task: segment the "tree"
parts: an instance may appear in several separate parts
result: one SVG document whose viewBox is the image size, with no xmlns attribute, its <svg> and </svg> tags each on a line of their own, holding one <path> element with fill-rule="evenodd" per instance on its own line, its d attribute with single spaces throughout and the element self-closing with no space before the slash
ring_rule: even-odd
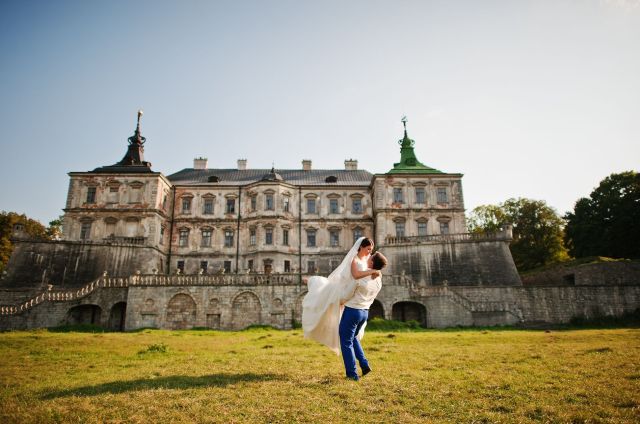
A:
<svg viewBox="0 0 640 424">
<path fill-rule="evenodd" d="M 14 212 L 8 212 L 2 211 L 0 214 L 0 273 L 3 271 L 13 250 L 13 243 L 10 241 L 13 236 L 14 228 L 16 224 L 21 224 L 25 233 L 29 236 L 34 238 L 47 239 L 51 238 L 47 233 L 47 229 L 39 222 L 29 218 L 23 214 L 18 214 Z"/>
<path fill-rule="evenodd" d="M 511 198 L 498 205 L 484 205 L 476 207 L 472 212 L 468 220 L 470 233 L 493 233 L 508 224 L 513 224 L 513 240 L 509 246 L 516 266 L 520 272 L 568 259 L 567 251 L 563 243 L 563 221 L 554 210 L 543 201 L 523 198 L 515 199 Z"/>
<path fill-rule="evenodd" d="M 59 240 L 62 235 L 63 215 L 62 215 L 55 219 L 49 222 L 49 226 L 47 227 L 46 231 L 48 238 L 55 240 Z"/>
<path fill-rule="evenodd" d="M 572 212 L 568 212 L 565 216 L 567 223 L 565 234 L 565 241 L 572 256 L 578 257 L 595 256 L 604 256 L 618 258 L 640 258 L 640 174 L 633 171 L 628 171 L 610 175 L 600 182 L 599 186 L 592 191 L 589 198 L 582 198 L 577 201 Z"/>
</svg>

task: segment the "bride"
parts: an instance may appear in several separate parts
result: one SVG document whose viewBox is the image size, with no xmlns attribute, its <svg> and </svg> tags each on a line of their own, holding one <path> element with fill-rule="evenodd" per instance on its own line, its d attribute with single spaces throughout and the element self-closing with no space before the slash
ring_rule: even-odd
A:
<svg viewBox="0 0 640 424">
<path fill-rule="evenodd" d="M 324 344 L 338 355 L 340 354 L 340 342 L 338 329 L 343 308 L 342 304 L 352 296 L 356 288 L 357 280 L 368 277 L 377 278 L 381 271 L 368 269 L 367 260 L 373 249 L 373 243 L 369 238 L 361 237 L 355 243 L 342 262 L 328 277 L 314 276 L 308 279 L 308 292 L 303 300 L 302 325 L 305 338 L 310 338 Z M 357 336 L 361 340 L 364 327 Z"/>
</svg>

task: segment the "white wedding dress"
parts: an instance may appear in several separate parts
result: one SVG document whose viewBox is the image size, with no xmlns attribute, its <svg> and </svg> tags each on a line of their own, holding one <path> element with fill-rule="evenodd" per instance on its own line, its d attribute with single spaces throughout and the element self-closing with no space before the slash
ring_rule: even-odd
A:
<svg viewBox="0 0 640 424">
<path fill-rule="evenodd" d="M 342 313 L 340 302 L 348 300 L 354 293 L 357 283 L 351 273 L 351 264 L 356 256 L 363 237 L 360 237 L 340 264 L 328 277 L 314 276 L 308 280 L 308 292 L 303 300 L 302 323 L 304 337 L 315 340 L 327 346 L 338 355 L 340 354 L 339 325 Z M 366 261 L 357 259 L 358 270 L 367 270 Z M 361 339 L 364 333 L 364 325 L 357 337 Z"/>
</svg>

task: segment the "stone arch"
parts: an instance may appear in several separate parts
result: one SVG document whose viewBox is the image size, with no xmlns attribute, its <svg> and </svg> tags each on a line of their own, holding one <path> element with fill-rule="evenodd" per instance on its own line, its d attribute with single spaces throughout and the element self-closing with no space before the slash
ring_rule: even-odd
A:
<svg viewBox="0 0 640 424">
<path fill-rule="evenodd" d="M 293 321 L 298 324 L 301 324 L 302 320 L 302 304 L 303 300 L 307 293 L 307 291 L 305 291 L 299 295 L 298 296 L 294 305 L 293 316 Z"/>
<path fill-rule="evenodd" d="M 237 330 L 242 329 L 252 325 L 261 324 L 261 316 L 262 308 L 261 303 L 257 295 L 250 291 L 244 291 L 237 295 L 232 302 L 232 317 L 231 328 Z"/>
<path fill-rule="evenodd" d="M 112 307 L 110 311 L 109 319 L 108 324 L 108 329 L 114 331 L 124 331 L 125 327 L 126 309 L 126 302 L 116 302 Z"/>
<path fill-rule="evenodd" d="M 85 325 L 89 324 L 96 325 L 100 325 L 101 321 L 102 309 L 100 306 L 93 304 L 86 304 L 72 307 L 67 312 L 65 323 L 71 325 Z"/>
<path fill-rule="evenodd" d="M 171 329 L 188 329 L 194 327 L 196 322 L 196 303 L 190 295 L 182 293 L 179 293 L 172 297 L 167 306 L 166 313 L 166 328 Z"/>
<path fill-rule="evenodd" d="M 379 300 L 375 299 L 369 309 L 368 319 L 377 318 L 385 319 L 384 318 L 384 309 L 382 304 Z"/>
<path fill-rule="evenodd" d="M 402 321 L 409 321 L 414 320 L 419 322 L 422 327 L 427 327 L 427 318 L 425 306 L 421 303 L 409 301 L 402 301 L 394 304 L 392 308 L 392 316 L 393 320 Z"/>
</svg>

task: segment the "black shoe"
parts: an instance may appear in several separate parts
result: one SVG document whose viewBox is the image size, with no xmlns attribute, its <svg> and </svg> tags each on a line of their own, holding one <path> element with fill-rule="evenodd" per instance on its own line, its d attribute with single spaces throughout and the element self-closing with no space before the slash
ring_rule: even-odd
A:
<svg viewBox="0 0 640 424">
<path fill-rule="evenodd" d="M 363 368 L 362 371 L 362 376 L 364 376 L 368 374 L 370 371 L 371 373 L 371 368 Z"/>
</svg>

